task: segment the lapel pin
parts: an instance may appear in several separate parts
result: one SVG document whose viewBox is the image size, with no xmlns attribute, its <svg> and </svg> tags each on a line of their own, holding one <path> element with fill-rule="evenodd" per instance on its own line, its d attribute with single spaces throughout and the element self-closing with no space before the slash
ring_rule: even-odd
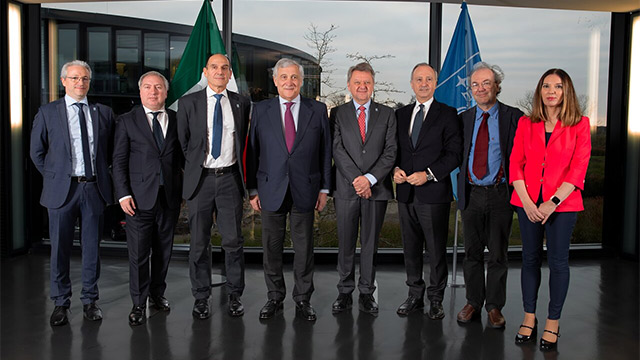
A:
<svg viewBox="0 0 640 360">
<path fill-rule="evenodd" d="M 375 109 L 376 113 L 378 110 L 377 106 Z"/>
<path fill-rule="evenodd" d="M 236 104 L 236 107 L 239 108 L 240 107 L 239 104 Z"/>
</svg>

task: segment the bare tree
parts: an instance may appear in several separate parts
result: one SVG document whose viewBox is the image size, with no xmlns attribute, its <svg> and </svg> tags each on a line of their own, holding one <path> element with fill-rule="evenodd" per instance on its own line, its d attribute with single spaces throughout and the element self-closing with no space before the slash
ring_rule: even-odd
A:
<svg viewBox="0 0 640 360">
<path fill-rule="evenodd" d="M 376 81 L 374 86 L 373 97 L 377 102 L 387 105 L 391 107 L 396 107 L 397 101 L 390 98 L 389 97 L 390 94 L 404 93 L 405 92 L 397 89 L 392 82 L 384 81 Z M 372 63 L 373 61 L 389 59 L 395 58 L 396 57 L 390 54 L 380 55 L 365 55 L 358 52 L 346 54 L 346 57 L 355 61 L 361 62 L 365 62 L 374 67 Z M 379 95 L 382 93 L 388 94 L 387 95 L 386 99 L 382 100 Z M 377 70 L 375 74 L 379 73 Z"/>
<path fill-rule="evenodd" d="M 328 56 L 338 50 L 331 45 L 337 36 L 334 32 L 338 29 L 338 26 L 331 24 L 328 29 L 324 30 L 319 29 L 317 25 L 311 23 L 303 37 L 307 42 L 307 46 L 314 50 L 314 54 L 321 68 L 320 82 L 321 88 L 321 97 L 325 99 L 343 90 L 343 88 L 336 89 L 332 77 L 334 70 L 332 61 Z"/>
<path fill-rule="evenodd" d="M 533 103 L 534 91 L 526 91 L 523 97 L 516 100 L 516 106 L 520 108 L 526 115 L 530 116 L 532 112 L 533 107 Z M 583 94 L 577 96 L 580 109 L 582 114 L 586 114 L 589 107 L 589 101 L 588 96 Z"/>
</svg>

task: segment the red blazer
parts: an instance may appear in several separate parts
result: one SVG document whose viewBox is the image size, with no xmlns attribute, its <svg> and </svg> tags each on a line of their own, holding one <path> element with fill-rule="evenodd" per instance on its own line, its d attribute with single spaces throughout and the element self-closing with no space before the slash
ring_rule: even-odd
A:
<svg viewBox="0 0 640 360">
<path fill-rule="evenodd" d="M 523 116 L 519 121 L 510 158 L 510 183 L 519 180 L 524 180 L 528 194 L 533 201 L 537 202 L 542 185 L 542 194 L 544 201 L 549 200 L 564 181 L 573 184 L 576 188 L 558 207 L 556 211 L 561 212 L 579 211 L 584 210 L 581 192 L 584 188 L 584 183 L 591 151 L 590 127 L 588 118 L 583 116 L 579 123 L 573 126 L 565 127 L 558 120 L 547 146 L 545 146 L 545 129 L 544 122 L 532 123 L 529 117 Z M 513 192 L 511 200 L 512 205 L 523 207 L 522 202 L 517 193 Z"/>
</svg>

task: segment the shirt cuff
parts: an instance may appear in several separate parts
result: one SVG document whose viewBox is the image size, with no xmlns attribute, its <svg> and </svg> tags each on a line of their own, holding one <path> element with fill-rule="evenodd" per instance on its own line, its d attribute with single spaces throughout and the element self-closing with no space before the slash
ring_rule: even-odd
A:
<svg viewBox="0 0 640 360">
<path fill-rule="evenodd" d="M 328 194 L 329 193 L 329 189 L 322 189 L 321 188 L 320 193 L 323 193 Z"/>
<path fill-rule="evenodd" d="M 433 177 L 433 181 L 438 182 L 437 178 L 435 176 L 430 169 L 431 168 L 427 168 L 427 170 L 428 174 L 432 176 Z"/>
<path fill-rule="evenodd" d="M 132 196 L 131 195 L 127 195 L 119 199 L 119 203 L 126 199 L 132 198 Z"/>
<path fill-rule="evenodd" d="M 377 182 L 377 179 L 372 174 L 368 173 L 363 175 L 369 180 L 372 188 Z"/>
<path fill-rule="evenodd" d="M 253 196 L 258 195 L 258 193 L 257 189 L 248 189 L 249 196 Z"/>
</svg>

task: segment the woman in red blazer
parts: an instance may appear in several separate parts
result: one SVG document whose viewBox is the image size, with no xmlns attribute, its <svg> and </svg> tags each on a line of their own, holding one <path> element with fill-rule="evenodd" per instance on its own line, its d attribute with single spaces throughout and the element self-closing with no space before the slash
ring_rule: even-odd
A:
<svg viewBox="0 0 640 360">
<path fill-rule="evenodd" d="M 542 75 L 535 90 L 531 115 L 522 117 L 519 122 L 510 159 L 510 181 L 515 189 L 511 201 L 518 213 L 522 242 L 522 259 L 521 283 L 525 316 L 515 340 L 518 345 L 534 340 L 537 332 L 537 320 L 535 315 L 537 295 L 541 280 L 541 268 L 543 244 L 543 237 L 546 233 L 547 255 L 550 272 L 549 285 L 550 294 L 548 315 L 540 344 L 541 350 L 552 350 L 556 348 L 559 334 L 559 320 L 569 285 L 569 271 L 568 260 L 570 239 L 577 216 L 577 212 L 583 210 L 582 193 L 591 150 L 589 118 L 582 116 L 572 82 L 568 74 L 560 69 L 550 69 Z"/>
</svg>

